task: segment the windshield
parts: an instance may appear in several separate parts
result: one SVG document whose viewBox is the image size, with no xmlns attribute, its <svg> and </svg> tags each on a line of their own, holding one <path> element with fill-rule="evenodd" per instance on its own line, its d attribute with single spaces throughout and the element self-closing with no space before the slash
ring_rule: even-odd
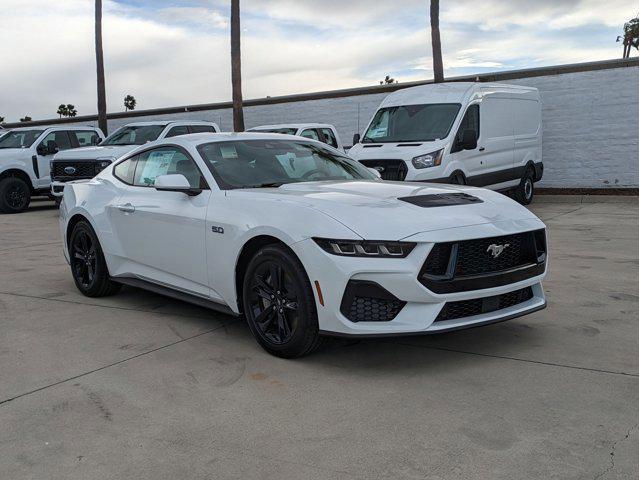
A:
<svg viewBox="0 0 639 480">
<path fill-rule="evenodd" d="M 200 145 L 198 149 L 222 189 L 242 188 L 277 187 L 283 184 L 290 183 L 330 180 L 377 180 L 376 176 L 365 167 L 357 162 L 321 146 L 301 141 L 281 140 L 247 140 L 243 141 L 218 142 Z"/>
<path fill-rule="evenodd" d="M 166 125 L 146 125 L 142 126 L 125 126 L 119 129 L 104 140 L 100 145 L 142 145 L 148 142 L 156 140 L 164 129 Z"/>
<path fill-rule="evenodd" d="M 15 148 L 27 148 L 31 146 L 43 132 L 45 130 L 18 130 L 16 131 L 10 131 L 4 135 L 0 134 L 0 148 L 4 149 Z"/>
<path fill-rule="evenodd" d="M 259 133 L 273 133 L 284 134 L 295 135 L 297 131 L 297 128 L 275 128 L 271 129 L 252 129 L 248 131 Z"/>
<path fill-rule="evenodd" d="M 461 107 L 461 104 L 424 104 L 382 108 L 377 111 L 361 143 L 380 143 L 426 141 L 446 138 Z"/>
</svg>

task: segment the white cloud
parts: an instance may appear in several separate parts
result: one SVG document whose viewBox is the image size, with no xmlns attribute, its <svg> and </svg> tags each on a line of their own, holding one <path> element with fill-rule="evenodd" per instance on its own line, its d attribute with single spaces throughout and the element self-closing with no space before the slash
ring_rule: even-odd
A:
<svg viewBox="0 0 639 480">
<path fill-rule="evenodd" d="M 393 2 L 374 4 L 368 1 L 243 0 L 243 74 L 245 98 L 251 98 L 375 84 L 388 73 L 403 82 L 431 77 L 430 39 L 427 2 L 412 0 L 403 1 L 401 9 Z M 104 9 L 104 42 L 108 108 L 112 111 L 123 110 L 122 99 L 127 93 L 137 97 L 138 109 L 229 100 L 231 95 L 227 0 L 204 0 L 186 5 L 175 2 L 170 6 L 153 9 L 130 6 L 107 0 Z M 618 25 L 635 14 L 618 0 L 608 0 L 604 9 L 596 0 L 571 0 L 564 2 L 545 0 L 488 0 L 479 8 L 468 0 L 442 3 L 442 36 L 447 76 L 489 69 L 505 69 L 613 58 L 621 54 L 612 34 L 608 44 L 592 39 L 592 32 Z M 92 0 L 55 0 L 42 9 L 42 0 L 3 0 L 0 18 L 0 40 L 2 71 L 0 78 L 0 114 L 11 122 L 26 114 L 36 118 L 52 118 L 59 103 L 74 103 L 80 114 L 95 113 L 95 69 Z"/>
</svg>

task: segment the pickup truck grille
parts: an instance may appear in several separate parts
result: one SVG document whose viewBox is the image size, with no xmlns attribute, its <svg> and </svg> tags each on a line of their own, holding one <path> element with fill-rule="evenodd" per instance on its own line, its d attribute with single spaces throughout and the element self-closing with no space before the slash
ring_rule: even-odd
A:
<svg viewBox="0 0 639 480">
<path fill-rule="evenodd" d="M 78 161 L 54 161 L 52 164 L 51 176 L 52 180 L 65 181 L 84 179 L 92 179 L 100 170 L 99 163 L 95 161 L 80 160 Z"/>
<path fill-rule="evenodd" d="M 367 167 L 377 169 L 380 173 L 383 180 L 403 181 L 406 177 L 408 170 L 406 164 L 403 160 L 395 159 L 382 159 L 380 160 L 376 159 L 374 160 L 360 160 L 358 161 Z"/>
</svg>

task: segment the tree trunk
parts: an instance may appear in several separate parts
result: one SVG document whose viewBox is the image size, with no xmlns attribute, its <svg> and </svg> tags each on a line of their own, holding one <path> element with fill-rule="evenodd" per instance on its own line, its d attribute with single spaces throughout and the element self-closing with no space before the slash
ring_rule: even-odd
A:
<svg viewBox="0 0 639 480">
<path fill-rule="evenodd" d="M 439 0 L 430 0 L 430 15 L 431 31 L 432 47 L 433 59 L 434 83 L 440 83 L 444 81 L 443 68 L 443 64 L 441 48 L 441 43 L 439 25 Z"/>
<path fill-rule="evenodd" d="M 242 102 L 241 60 L 240 41 L 240 0 L 231 0 L 231 52 L 232 74 L 232 88 L 233 114 L 234 132 L 241 132 L 245 130 Z"/>
<path fill-rule="evenodd" d="M 102 0 L 95 0 L 95 46 L 96 58 L 97 80 L 97 97 L 98 123 L 99 127 L 105 135 L 108 135 L 107 119 L 106 112 L 106 101 L 105 80 L 103 56 L 102 35 Z"/>
</svg>

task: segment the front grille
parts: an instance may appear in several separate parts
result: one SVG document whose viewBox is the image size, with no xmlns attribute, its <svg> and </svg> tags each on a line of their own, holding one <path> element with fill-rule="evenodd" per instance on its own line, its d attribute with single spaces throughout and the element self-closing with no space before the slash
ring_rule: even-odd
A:
<svg viewBox="0 0 639 480">
<path fill-rule="evenodd" d="M 98 162 L 92 161 L 54 161 L 52 164 L 52 169 L 51 174 L 52 180 L 62 179 L 66 180 L 89 179 L 94 177 L 98 172 L 99 165 Z M 70 173 L 65 171 L 66 167 L 71 167 L 75 169 L 75 172 Z"/>
<path fill-rule="evenodd" d="M 540 230 L 510 235 L 436 244 L 432 249 L 422 268 L 419 278 L 420 282 L 436 293 L 446 293 L 494 287 L 522 280 L 543 273 L 546 257 L 545 230 Z"/>
<path fill-rule="evenodd" d="M 405 179 L 408 171 L 406 164 L 403 160 L 389 159 L 382 159 L 380 160 L 360 160 L 358 161 L 367 167 L 376 169 L 380 172 L 382 180 L 402 181 Z"/>
<path fill-rule="evenodd" d="M 492 312 L 514 306 L 525 302 L 533 298 L 533 292 L 531 286 L 526 288 L 499 295 L 468 300 L 451 302 L 446 303 L 436 318 L 435 322 L 464 318 Z"/>
<path fill-rule="evenodd" d="M 378 284 L 374 282 L 358 280 L 350 280 L 347 285 L 341 304 L 340 309 L 341 313 L 349 320 L 353 322 L 383 322 L 392 321 L 407 303 L 397 298 Z"/>
</svg>

